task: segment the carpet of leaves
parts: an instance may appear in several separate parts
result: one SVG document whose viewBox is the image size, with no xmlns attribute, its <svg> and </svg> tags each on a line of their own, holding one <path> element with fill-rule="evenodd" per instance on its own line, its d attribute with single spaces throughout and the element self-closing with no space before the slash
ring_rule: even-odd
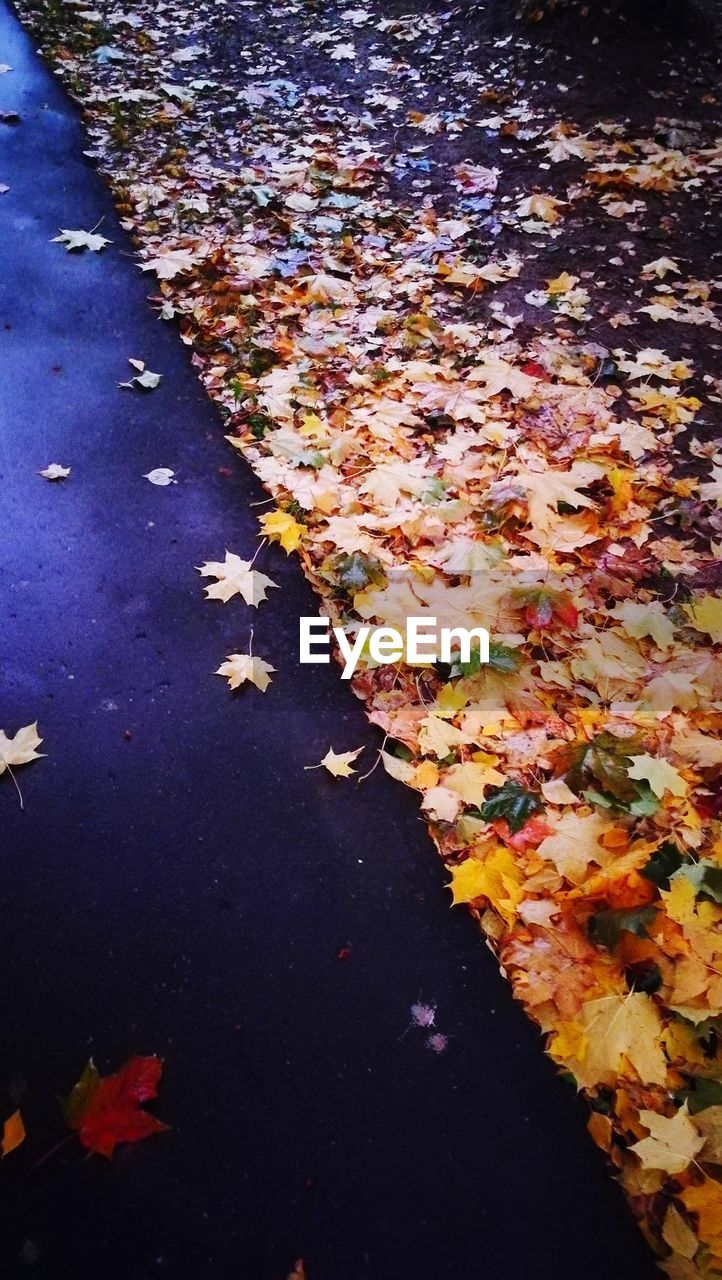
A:
<svg viewBox="0 0 722 1280">
<path fill-rule="evenodd" d="M 722 453 L 718 454 L 720 287 L 711 270 L 722 149 L 716 99 L 700 71 L 660 69 L 651 121 L 606 113 L 589 91 L 561 83 L 549 94 L 529 35 L 474 30 L 476 6 L 410 12 L 399 4 L 220 1 L 213 5 L 20 0 L 18 9 L 84 112 L 93 156 L 110 182 L 151 279 L 162 319 L 178 322 L 204 384 L 221 408 L 230 444 L 248 460 L 276 501 L 262 528 L 299 554 L 331 617 L 349 628 L 369 621 L 402 626 L 409 614 L 432 614 L 445 623 L 488 626 L 492 661 L 363 668 L 353 686 L 386 736 L 382 758 L 388 771 L 415 790 L 450 874 L 453 897 L 477 916 L 516 994 L 545 1035 L 547 1052 L 590 1101 L 590 1133 L 607 1153 L 661 1265 L 674 1280 L 722 1275 L 722 830 L 722 597 Z"/>
</svg>

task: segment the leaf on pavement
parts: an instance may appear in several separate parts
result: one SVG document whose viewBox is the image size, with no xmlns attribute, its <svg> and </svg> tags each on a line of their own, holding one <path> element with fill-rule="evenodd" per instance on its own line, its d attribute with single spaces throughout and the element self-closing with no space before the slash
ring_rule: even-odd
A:
<svg viewBox="0 0 722 1280">
<path fill-rule="evenodd" d="M 71 471 L 70 467 L 65 467 L 58 463 L 51 463 L 45 469 L 41 470 L 38 474 L 50 481 L 56 481 L 65 479 L 70 475 Z"/>
<path fill-rule="evenodd" d="M 134 358 L 128 358 L 128 362 L 138 371 L 136 375 L 127 381 L 117 383 L 118 387 L 125 388 L 132 388 L 137 386 L 144 390 L 151 390 L 156 388 L 161 380 L 162 375 L 151 371 L 145 367 L 145 363 L 141 360 Z"/>
<path fill-rule="evenodd" d="M 270 673 L 275 672 L 275 668 L 260 658 L 246 654 L 235 653 L 228 656 L 215 673 L 228 679 L 230 688 L 234 690 L 246 682 L 253 683 L 261 692 L 265 692 L 271 681 Z"/>
<path fill-rule="evenodd" d="M 217 582 L 205 587 L 206 597 L 226 602 L 236 594 L 240 594 L 246 604 L 257 607 L 267 599 L 266 589 L 279 586 L 264 574 L 251 568 L 253 562 L 243 560 L 237 555 L 226 550 L 224 562 L 207 562 L 198 569 L 203 577 L 216 577 Z"/>
<path fill-rule="evenodd" d="M 165 1130 L 169 1127 L 139 1105 L 155 1098 L 163 1067 L 162 1060 L 155 1056 L 133 1056 L 118 1071 L 106 1077 L 101 1077 L 91 1058 L 69 1095 L 61 1103 L 67 1126 L 78 1134 L 81 1143 L 85 1148 L 111 1159 L 117 1144 L 135 1142 Z"/>
<path fill-rule="evenodd" d="M 360 748 L 336 754 L 331 747 L 318 765 L 305 766 L 306 770 L 324 767 L 335 777 L 348 777 L 353 775 L 356 771 L 350 767 L 352 763 L 365 748 Z"/>
<path fill-rule="evenodd" d="M 93 252 L 98 252 L 107 244 L 112 242 L 98 233 L 76 230 L 62 229 L 59 235 L 53 238 L 51 242 L 63 244 L 68 252 L 87 249 Z"/>
<path fill-rule="evenodd" d="M 0 729 L 0 775 L 8 768 L 13 768 L 30 762 L 41 757 L 45 753 L 38 753 L 37 748 L 43 740 L 37 733 L 37 721 L 18 730 L 13 737 L 9 737 Z"/>
<path fill-rule="evenodd" d="M 16 1110 L 13 1114 L 4 1121 L 2 1140 L 0 1144 L 1 1152 L 3 1159 L 7 1156 L 24 1142 L 26 1134 L 25 1128 L 20 1111 Z"/>
</svg>

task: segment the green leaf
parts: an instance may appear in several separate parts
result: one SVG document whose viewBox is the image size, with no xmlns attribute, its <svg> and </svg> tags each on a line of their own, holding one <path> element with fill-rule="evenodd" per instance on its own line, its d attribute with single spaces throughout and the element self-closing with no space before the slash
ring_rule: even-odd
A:
<svg viewBox="0 0 722 1280">
<path fill-rule="evenodd" d="M 544 809 L 539 797 L 514 780 L 507 779 L 501 787 L 489 788 L 489 794 L 478 810 L 483 821 L 490 822 L 500 819 L 505 819 L 512 833 L 519 831 L 533 814 Z"/>
<path fill-rule="evenodd" d="M 572 744 L 563 757 L 564 778 L 571 789 L 580 794 L 585 783 L 594 780 L 605 795 L 624 805 L 636 803 L 644 796 L 638 783 L 628 777 L 627 770 L 631 763 L 631 757 L 643 750 L 641 735 L 621 739 L 604 730 L 589 742 Z"/>
<path fill-rule="evenodd" d="M 69 1094 L 61 1100 L 61 1108 L 67 1124 L 72 1127 L 73 1121 L 86 1112 L 89 1101 L 101 1084 L 101 1077 L 91 1058 L 86 1065 L 80 1077 Z"/>
<path fill-rule="evenodd" d="M 697 1079 L 693 1090 L 685 1091 L 682 1097 L 688 1102 L 689 1115 L 694 1115 L 712 1106 L 722 1105 L 722 1082 L 710 1079 Z"/>
<path fill-rule="evenodd" d="M 649 906 L 633 909 L 609 909 L 599 912 L 591 917 L 588 924 L 588 932 L 593 941 L 603 946 L 611 952 L 615 950 L 623 933 L 629 933 L 639 937 L 649 937 L 646 926 L 652 923 L 657 914 L 656 908 Z"/>
<path fill-rule="evenodd" d="M 695 889 L 697 896 L 702 896 L 722 904 L 722 867 L 717 863 L 709 859 L 703 859 L 696 863 L 688 863 L 680 867 L 674 874 L 672 878 L 683 876 L 691 882 Z"/>
<path fill-rule="evenodd" d="M 683 865 L 683 856 L 673 842 L 666 841 L 656 850 L 647 863 L 641 870 L 641 874 L 660 888 L 668 889 L 671 876 Z"/>
<path fill-rule="evenodd" d="M 460 676 L 466 677 L 478 674 L 484 669 L 488 669 L 504 674 L 513 674 L 517 672 L 521 664 L 521 656 L 517 649 L 492 641 L 489 646 L 489 663 L 481 663 L 479 650 L 472 652 L 469 662 L 461 662 L 458 656 L 452 654 L 452 661 L 450 669 L 450 677 Z"/>
<path fill-rule="evenodd" d="M 361 552 L 355 552 L 337 560 L 335 567 L 337 584 L 344 591 L 350 595 L 363 590 L 372 583 L 382 586 L 385 581 L 385 576 L 381 562 L 374 557 Z"/>
</svg>

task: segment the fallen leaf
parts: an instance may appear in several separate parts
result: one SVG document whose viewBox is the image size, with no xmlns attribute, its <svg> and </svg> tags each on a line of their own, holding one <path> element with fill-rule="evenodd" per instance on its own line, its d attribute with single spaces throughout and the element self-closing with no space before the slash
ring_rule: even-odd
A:
<svg viewBox="0 0 722 1280">
<path fill-rule="evenodd" d="M 162 375 L 146 369 L 144 362 L 134 358 L 129 358 L 128 361 L 138 372 L 135 376 L 128 381 L 117 383 L 118 387 L 125 388 L 131 388 L 135 385 L 145 390 L 151 390 L 157 387 L 162 377 Z"/>
<path fill-rule="evenodd" d="M 37 721 L 18 730 L 13 738 L 6 736 L 5 732 L 0 729 L 0 776 L 7 768 L 11 769 L 30 762 L 41 757 L 43 753 L 38 753 L 37 748 L 43 740 L 39 736 L 37 732 Z"/>
<path fill-rule="evenodd" d="M 191 271 L 198 262 L 202 260 L 202 254 L 194 253 L 186 249 L 179 248 L 165 250 L 141 265 L 143 271 L 154 270 L 159 280 L 167 280 L 174 279 L 177 275 Z"/>
<path fill-rule="evenodd" d="M 357 758 L 364 748 L 360 748 L 337 754 L 330 748 L 317 766 L 305 766 L 306 769 L 324 767 L 335 777 L 349 777 L 356 773 L 351 767 L 352 762 Z"/>
<path fill-rule="evenodd" d="M 647 1109 L 639 1109 L 639 1120 L 649 1131 L 649 1136 L 632 1145 L 631 1149 L 639 1158 L 644 1169 L 657 1169 L 674 1175 L 683 1172 L 705 1144 L 705 1140 L 689 1116 L 686 1103 L 670 1118 Z"/>
<path fill-rule="evenodd" d="M 152 470 L 144 475 L 147 480 L 155 486 L 164 487 L 177 482 L 174 480 L 175 472 L 168 468 L 161 467 Z"/>
<path fill-rule="evenodd" d="M 644 754 L 631 756 L 632 764 L 626 771 L 630 779 L 641 780 L 648 782 L 656 797 L 661 798 L 668 792 L 675 796 L 684 796 L 687 791 L 687 784 L 676 769 L 667 760 Z"/>
<path fill-rule="evenodd" d="M 134 1056 L 130 1058 L 118 1071 L 106 1077 L 101 1077 L 91 1059 L 69 1095 L 62 1101 L 63 1113 L 68 1127 L 77 1132 L 81 1144 L 89 1150 L 111 1159 L 117 1144 L 134 1142 L 165 1130 L 169 1127 L 138 1105 L 155 1098 L 163 1067 L 162 1060 L 155 1056 L 145 1057 Z"/>
<path fill-rule="evenodd" d="M 25 1139 L 26 1133 L 24 1124 L 19 1109 L 4 1121 L 3 1133 L 1 1147 L 1 1152 L 3 1159 L 21 1145 Z"/>
<path fill-rule="evenodd" d="M 245 682 L 252 682 L 261 692 L 265 692 L 271 680 L 270 674 L 276 670 L 263 659 L 247 654 L 241 654 L 236 653 L 228 656 L 226 660 L 215 673 L 228 679 L 230 688 L 235 689 Z"/>
<path fill-rule="evenodd" d="M 290 514 L 278 510 L 259 517 L 263 534 L 272 540 L 279 542 L 287 554 L 296 549 L 300 545 L 303 528 Z"/>
<path fill-rule="evenodd" d="M 64 244 L 68 252 L 76 250 L 88 249 L 92 252 L 97 252 L 111 241 L 99 234 L 80 230 L 69 230 L 65 229 L 57 236 L 52 238 L 52 242 Z"/>
<path fill-rule="evenodd" d="M 224 562 L 207 562 L 198 568 L 198 572 L 205 577 L 215 577 L 217 582 L 205 587 L 206 597 L 227 602 L 236 594 L 241 595 L 245 603 L 257 608 L 267 597 L 267 589 L 279 586 L 266 575 L 252 568 L 253 561 L 245 561 L 237 555 L 226 550 Z"/>
<path fill-rule="evenodd" d="M 50 481 L 57 481 L 67 478 L 70 474 L 71 470 L 69 467 L 65 467 L 58 463 L 51 463 L 45 469 L 40 471 L 38 474 Z"/>
</svg>

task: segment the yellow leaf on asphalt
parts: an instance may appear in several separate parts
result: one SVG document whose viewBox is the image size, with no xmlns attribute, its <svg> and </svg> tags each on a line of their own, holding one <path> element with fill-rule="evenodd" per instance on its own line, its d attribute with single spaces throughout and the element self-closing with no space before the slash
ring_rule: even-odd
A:
<svg viewBox="0 0 722 1280">
<path fill-rule="evenodd" d="M 324 767 L 333 777 L 350 777 L 356 772 L 351 766 L 352 763 L 365 748 L 360 747 L 356 749 L 341 753 L 335 753 L 330 747 L 318 766 L 305 766 L 306 769 Z"/>
<path fill-rule="evenodd" d="M 236 594 L 240 594 L 246 604 L 256 607 L 267 598 L 266 592 L 267 588 L 279 586 L 264 574 L 252 569 L 252 562 L 243 560 L 237 555 L 226 551 L 224 562 L 205 562 L 198 570 L 203 577 L 216 577 L 217 582 L 205 587 L 206 597 L 227 602 Z"/>
<path fill-rule="evenodd" d="M 227 659 L 218 669 L 215 673 L 228 679 L 230 688 L 235 689 L 245 682 L 251 682 L 264 693 L 271 681 L 270 674 L 276 670 L 261 658 L 254 657 L 249 654 L 231 654 Z"/>
<path fill-rule="evenodd" d="M 18 730 L 13 737 L 9 737 L 0 729 L 0 776 L 8 767 L 13 768 L 31 762 L 43 755 L 36 750 L 42 741 L 37 732 L 37 721 Z"/>
</svg>

